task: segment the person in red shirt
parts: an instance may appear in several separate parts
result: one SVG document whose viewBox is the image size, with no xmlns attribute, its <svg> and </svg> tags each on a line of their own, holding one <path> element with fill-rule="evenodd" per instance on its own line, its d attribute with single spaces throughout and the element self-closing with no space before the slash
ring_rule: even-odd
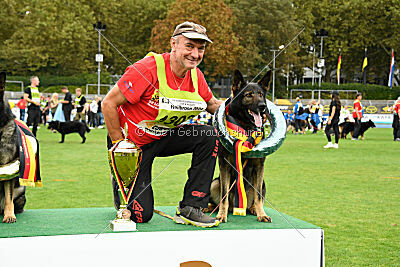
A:
<svg viewBox="0 0 400 267">
<path fill-rule="evenodd" d="M 358 93 L 355 100 L 353 104 L 353 117 L 355 121 L 354 132 L 353 130 L 352 140 L 358 140 L 359 133 L 361 126 L 361 121 L 363 114 L 363 106 L 361 102 L 362 97 L 362 93 Z"/>
<path fill-rule="evenodd" d="M 175 222 L 205 227 L 217 226 L 219 221 L 204 214 L 200 209 L 208 205 L 210 185 L 213 177 L 219 143 L 215 129 L 206 125 L 194 125 L 182 124 L 205 110 L 213 114 L 222 102 L 214 97 L 202 73 L 197 67 L 203 58 L 207 43 L 212 43 L 206 34 L 206 30 L 203 26 L 190 22 L 185 22 L 177 26 L 170 40 L 171 52 L 162 54 L 150 53 L 145 57 L 127 68 L 124 74 L 103 100 L 102 107 L 106 126 L 109 134 L 108 148 L 123 139 L 123 129 L 128 126 L 127 137 L 140 147 L 143 153 L 134 187 L 127 209 L 131 211 L 131 219 L 136 222 L 147 222 L 152 218 L 154 202 L 151 184 L 151 171 L 154 158 L 158 156 L 163 157 L 187 153 L 193 153 L 191 167 L 188 171 L 188 180 L 184 189 L 183 200 L 179 203 L 175 217 Z M 114 200 L 115 207 L 119 206 L 118 186 L 113 178 Z"/>
<path fill-rule="evenodd" d="M 393 124 L 392 122 L 393 131 L 394 141 L 400 141 L 400 98 L 399 96 L 397 100 L 395 103 L 391 108 L 393 112 Z"/>
<path fill-rule="evenodd" d="M 24 121 L 25 117 L 26 102 L 24 98 L 25 97 L 20 97 L 22 98 L 18 101 L 17 105 L 20 110 L 20 120 L 23 121 Z"/>
</svg>

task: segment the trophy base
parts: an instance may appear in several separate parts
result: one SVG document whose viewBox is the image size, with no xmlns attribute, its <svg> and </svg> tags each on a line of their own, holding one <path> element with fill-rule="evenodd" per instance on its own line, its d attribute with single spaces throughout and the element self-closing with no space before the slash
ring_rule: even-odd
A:
<svg viewBox="0 0 400 267">
<path fill-rule="evenodd" d="M 136 227 L 136 223 L 129 219 L 115 219 L 111 221 L 110 222 L 110 227 L 114 232 L 131 231 L 137 231 Z"/>
</svg>

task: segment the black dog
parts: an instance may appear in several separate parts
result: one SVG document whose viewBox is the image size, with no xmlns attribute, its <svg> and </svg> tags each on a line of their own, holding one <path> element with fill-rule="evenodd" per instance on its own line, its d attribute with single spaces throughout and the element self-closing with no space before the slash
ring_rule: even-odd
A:
<svg viewBox="0 0 400 267">
<path fill-rule="evenodd" d="M 86 123 L 77 121 L 62 122 L 56 121 L 50 121 L 49 124 L 48 129 L 53 130 L 57 130 L 62 136 L 60 143 L 64 143 L 65 137 L 66 134 L 75 133 L 79 133 L 79 134 L 82 138 L 82 143 L 85 143 L 86 139 L 85 134 L 85 132 L 90 132 L 90 130 Z"/>
<path fill-rule="evenodd" d="M 4 94 L 5 91 L 6 75 L 3 71 L 0 74 L 0 167 L 4 167 L 4 166 L 17 161 L 19 158 L 19 153 L 17 143 L 17 127 L 14 122 L 14 118 Z M 25 193 L 25 187 L 19 185 L 19 177 L 8 180 L 0 180 L 0 214 L 4 214 L 3 222 L 8 223 L 12 223 L 16 222 L 15 213 L 19 213 L 23 212 L 23 209 L 26 202 Z"/>
<path fill-rule="evenodd" d="M 233 86 L 232 84 L 233 99 L 229 105 L 228 112 L 240 125 L 246 132 L 250 132 L 261 127 L 267 112 L 266 95 L 271 79 L 271 70 L 257 83 L 252 83 L 246 84 L 241 73 L 237 69 L 234 75 Z M 243 169 L 243 175 L 246 179 L 244 183 L 247 199 L 247 211 L 251 214 L 257 216 L 257 220 L 261 222 L 271 222 L 271 218 L 267 216 L 264 210 L 265 191 L 264 174 L 264 167 L 265 157 L 261 158 L 248 158 Z M 210 204 L 206 211 L 210 211 L 225 196 L 235 179 L 236 170 L 231 166 L 235 166 L 234 157 L 231 153 L 222 146 L 218 155 L 220 172 L 220 178 L 214 179 L 210 189 L 211 193 Z M 224 199 L 220 205 L 218 214 L 216 218 L 221 222 L 227 222 L 228 209 L 231 212 L 233 205 L 234 194 L 233 190 L 229 192 L 229 196 Z"/>
<path fill-rule="evenodd" d="M 355 123 L 353 122 L 345 122 L 339 125 L 340 126 L 342 127 L 342 130 L 340 136 L 342 139 L 346 139 L 348 134 L 351 133 L 351 135 L 353 135 Z M 376 127 L 373 121 L 371 120 L 370 120 L 366 122 L 361 122 L 361 126 L 360 128 L 359 135 L 360 135 L 362 140 L 364 140 L 364 133 L 370 128 L 374 128 Z"/>
</svg>

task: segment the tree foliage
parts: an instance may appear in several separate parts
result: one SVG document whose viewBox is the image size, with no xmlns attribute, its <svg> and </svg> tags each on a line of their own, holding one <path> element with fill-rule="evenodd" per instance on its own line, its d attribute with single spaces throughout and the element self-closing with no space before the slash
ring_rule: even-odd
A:
<svg viewBox="0 0 400 267">
<path fill-rule="evenodd" d="M 233 30 L 234 18 L 230 8 L 221 0 L 206 0 L 202 1 L 182 0 L 178 0 L 171 4 L 165 19 L 156 21 L 156 24 L 152 31 L 151 42 L 151 49 L 159 53 L 168 51 L 170 47 L 169 41 L 176 26 L 185 21 L 191 21 L 200 24 L 207 28 L 207 34 L 213 43 L 208 45 L 205 53 L 204 62 L 200 67 L 206 76 L 213 77 L 225 75 L 233 71 L 236 65 L 237 54 L 243 51 Z"/>
</svg>

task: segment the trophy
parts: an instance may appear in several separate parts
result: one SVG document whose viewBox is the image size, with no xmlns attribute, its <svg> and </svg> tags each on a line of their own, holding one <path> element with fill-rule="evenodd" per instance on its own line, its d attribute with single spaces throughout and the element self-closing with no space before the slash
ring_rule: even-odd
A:
<svg viewBox="0 0 400 267">
<path fill-rule="evenodd" d="M 108 156 L 112 174 L 119 187 L 120 199 L 120 206 L 115 219 L 110 222 L 110 228 L 114 231 L 136 231 L 136 224 L 130 219 L 131 213 L 127 208 L 128 202 L 133 190 L 136 180 L 142 155 L 142 150 L 138 147 L 131 140 L 127 139 L 127 127 L 125 124 L 125 139 L 116 143 L 108 152 Z"/>
</svg>

